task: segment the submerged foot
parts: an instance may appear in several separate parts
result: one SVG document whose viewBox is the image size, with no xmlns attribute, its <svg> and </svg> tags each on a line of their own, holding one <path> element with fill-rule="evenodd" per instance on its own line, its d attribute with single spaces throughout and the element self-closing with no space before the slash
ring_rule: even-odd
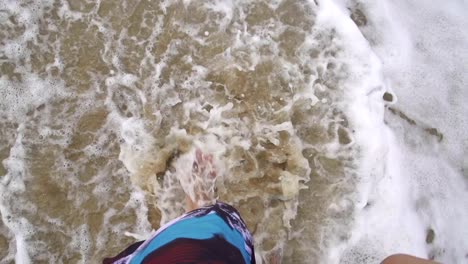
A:
<svg viewBox="0 0 468 264">
<path fill-rule="evenodd" d="M 214 203 L 215 197 L 214 191 L 216 176 L 216 170 L 213 161 L 213 156 L 210 154 L 205 154 L 198 148 L 195 153 L 195 159 L 192 165 L 192 172 L 191 179 L 193 184 L 194 192 L 194 197 L 190 197 L 189 195 L 186 195 L 186 206 L 187 212 L 198 208 L 202 206 Z"/>
</svg>

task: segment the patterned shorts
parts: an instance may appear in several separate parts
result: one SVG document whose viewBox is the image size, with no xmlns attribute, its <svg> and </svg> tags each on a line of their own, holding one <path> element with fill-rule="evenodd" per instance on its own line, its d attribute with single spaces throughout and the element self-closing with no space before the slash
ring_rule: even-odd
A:
<svg viewBox="0 0 468 264">
<path fill-rule="evenodd" d="M 251 235 L 242 219 L 236 209 L 229 205 L 218 201 L 216 204 L 191 211 L 168 223 L 155 232 L 148 240 L 135 243 L 113 258 L 105 258 L 103 264 L 113 263 L 120 264 L 127 263 L 131 264 L 142 263 L 234 263 L 255 264 L 254 248 Z"/>
</svg>

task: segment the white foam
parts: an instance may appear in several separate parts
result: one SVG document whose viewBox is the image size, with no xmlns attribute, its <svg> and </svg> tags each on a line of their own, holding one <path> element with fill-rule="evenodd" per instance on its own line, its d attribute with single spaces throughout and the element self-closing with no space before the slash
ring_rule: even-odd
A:
<svg viewBox="0 0 468 264">
<path fill-rule="evenodd" d="M 23 81 L 20 83 L 7 80 L 5 76 L 0 77 L 0 96 L 2 99 L 0 102 L 0 109 L 10 120 L 14 120 L 19 116 L 24 117 L 28 111 L 33 110 L 42 104 L 46 104 L 56 98 L 62 97 L 66 95 L 71 95 L 71 93 L 64 91 L 62 83 L 43 79 L 37 75 L 32 73 L 23 76 Z"/>
<path fill-rule="evenodd" d="M 468 62 L 468 53 L 466 47 L 468 43 L 468 33 L 465 29 L 468 25 L 468 19 L 465 11 L 468 7 L 463 1 L 448 2 L 436 7 L 420 1 L 410 3 L 403 1 L 385 2 L 388 12 L 385 16 L 379 13 L 380 5 L 371 6 L 369 10 L 377 12 L 370 17 L 372 22 L 377 15 L 381 17 L 380 23 L 363 31 L 366 36 L 373 37 L 379 32 L 389 27 L 396 27 L 393 21 L 400 21 L 405 30 L 396 35 L 379 33 L 385 38 L 398 42 L 402 39 L 410 40 L 409 44 L 397 46 L 399 53 L 406 55 L 396 57 L 382 51 L 389 49 L 387 42 L 377 42 L 375 49 L 385 64 L 384 70 L 399 96 L 399 102 L 396 106 L 416 122 L 419 129 L 409 125 L 403 121 L 389 115 L 390 125 L 399 138 L 398 142 L 402 150 L 402 173 L 410 179 L 411 197 L 419 217 L 427 227 L 435 230 L 435 238 L 432 245 L 427 245 L 430 255 L 440 261 L 450 263 L 462 263 L 466 257 L 466 250 L 468 246 L 467 234 L 464 227 L 468 222 L 468 216 L 466 180 L 463 176 L 464 160 L 466 160 L 466 147 L 468 140 L 468 121 L 465 116 L 468 111 L 465 101 L 468 96 L 467 90 L 463 88 L 468 84 L 468 78 L 465 73 Z M 436 128 L 443 136 L 441 141 L 436 137 L 425 132 L 424 128 Z"/>
<path fill-rule="evenodd" d="M 0 10 L 4 13 L 10 15 L 15 15 L 16 20 L 19 25 L 23 25 L 25 29 L 24 33 L 13 39 L 5 40 L 1 52 L 5 54 L 10 60 L 17 61 L 21 58 L 25 58 L 29 60 L 28 55 L 28 50 L 27 45 L 30 41 L 34 42 L 35 38 L 38 33 L 38 20 L 43 14 L 45 9 L 53 4 L 53 1 L 45 0 L 40 1 L 34 1 L 26 4 L 16 1 L 4 1 L 0 2 Z"/>
<path fill-rule="evenodd" d="M 218 12 L 224 14 L 221 17 L 220 21 L 216 21 L 220 29 L 225 29 L 233 19 L 234 11 L 235 10 L 233 4 L 235 4 L 231 1 L 222 0 L 224 1 L 208 2 L 203 3 L 207 6 L 207 8 L 215 12 Z"/>
<path fill-rule="evenodd" d="M 356 225 L 353 230 L 350 245 L 340 244 L 335 245 L 329 257 L 331 262 L 345 261 L 353 262 L 358 260 L 358 256 L 384 256 L 394 251 L 403 250 L 418 255 L 428 254 L 420 242 L 424 235 L 424 229 L 409 203 L 408 184 L 398 171 L 399 166 L 398 149 L 394 149 L 395 142 L 392 134 L 383 122 L 383 113 L 384 107 L 382 95 L 385 90 L 385 85 L 381 71 L 381 63 L 371 50 L 369 45 L 347 14 L 346 9 L 330 1 L 324 1 L 319 4 L 321 12 L 317 16 L 318 23 L 323 23 L 336 28 L 341 41 L 347 43 L 343 58 L 350 66 L 350 77 L 346 82 L 344 89 L 348 104 L 348 115 L 351 121 L 351 125 L 356 132 L 354 135 L 356 143 L 360 146 L 360 154 L 361 158 L 359 174 L 361 179 L 358 188 Z M 372 248 L 367 249 L 360 245 L 368 240 L 382 242 L 378 249 Z M 364 209 L 367 203 L 370 209 Z M 368 252 L 372 249 L 378 252 Z"/>
<path fill-rule="evenodd" d="M 15 261 L 18 263 L 30 263 L 29 252 L 28 246 L 24 239 L 30 237 L 33 232 L 33 228 L 27 219 L 21 216 L 16 216 L 11 210 L 9 205 L 14 196 L 17 196 L 25 191 L 24 178 L 26 173 L 24 161 L 25 154 L 25 150 L 22 144 L 24 126 L 20 126 L 18 129 L 19 132 L 14 145 L 10 150 L 10 156 L 2 162 L 3 164 L 8 171 L 8 173 L 1 178 L 0 185 L 0 213 L 3 223 L 14 235 L 16 243 L 16 248 Z M 32 205 L 30 203 L 26 203 L 21 206 L 23 210 Z"/>
<path fill-rule="evenodd" d="M 356 140 L 361 149 L 360 186 L 358 190 L 356 223 L 353 229 L 353 235 L 348 245 L 337 247 L 332 259 L 346 263 L 364 262 L 369 263 L 378 263 L 386 256 L 396 253 L 406 253 L 426 258 L 431 257 L 447 263 L 463 263 L 468 245 L 466 227 L 468 216 L 466 182 L 461 174 L 466 153 L 463 144 L 467 139 L 466 106 L 464 102 L 468 96 L 465 90 L 455 87 L 467 85 L 466 77 L 462 77 L 463 68 L 468 65 L 466 51 L 459 43 L 468 43 L 468 34 L 459 30 L 468 26 L 467 16 L 461 15 L 466 6 L 460 2 L 455 2 L 433 6 L 420 1 L 367 2 L 362 6 L 371 26 L 362 28 L 365 37 L 373 44 L 372 49 L 349 18 L 344 1 L 322 1 L 320 5 L 323 12 L 318 19 L 335 26 L 346 43 L 348 52 L 357 56 L 352 68 L 356 81 L 347 94 L 350 101 L 348 114 L 351 118 Z M 384 108 L 382 93 L 386 90 L 397 94 L 399 100 L 394 105 L 417 123 L 412 125 L 407 121 L 389 113 L 386 119 L 390 127 L 384 124 Z M 442 143 L 423 129 L 435 127 L 444 135 Z M 431 228 L 435 233 L 434 241 L 426 244 L 426 233 Z M 440 89 L 445 85 L 456 85 L 447 89 Z M 378 59 L 371 50 L 375 48 Z"/>
<path fill-rule="evenodd" d="M 26 249 L 27 248 L 26 243 L 21 235 L 16 235 L 18 236 L 15 236 L 16 243 L 17 253 L 15 257 L 15 263 L 24 264 L 32 263 L 29 257 L 29 255 Z"/>
</svg>

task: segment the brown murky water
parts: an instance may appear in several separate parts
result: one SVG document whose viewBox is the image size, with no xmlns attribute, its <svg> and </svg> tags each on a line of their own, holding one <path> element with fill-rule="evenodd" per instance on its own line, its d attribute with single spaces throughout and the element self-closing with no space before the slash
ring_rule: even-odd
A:
<svg viewBox="0 0 468 264">
<path fill-rule="evenodd" d="M 315 26 L 315 4 L 297 0 L 275 1 L 239 1 L 234 4 L 229 1 L 80 1 L 64 1 L 24 1 L 15 4 L 3 3 L 0 12 L 0 65 L 2 102 L 0 106 L 0 161 L 1 188 L 0 263 L 13 263 L 16 255 L 26 255 L 34 263 L 98 263 L 103 257 L 115 254 L 136 240 L 124 233 L 148 234 L 154 228 L 183 212 L 183 193 L 174 164 L 180 156 L 197 146 L 220 145 L 216 156 L 223 172 L 217 182 L 217 197 L 238 207 L 254 236 L 258 257 L 269 263 L 272 255 L 281 254 L 284 263 L 318 262 L 327 252 L 329 244 L 348 239 L 346 228 L 352 207 L 345 200 L 354 186 L 352 133 L 342 109 L 342 80 L 346 78 L 346 66 L 340 60 L 340 49 L 333 30 Z"/>
</svg>

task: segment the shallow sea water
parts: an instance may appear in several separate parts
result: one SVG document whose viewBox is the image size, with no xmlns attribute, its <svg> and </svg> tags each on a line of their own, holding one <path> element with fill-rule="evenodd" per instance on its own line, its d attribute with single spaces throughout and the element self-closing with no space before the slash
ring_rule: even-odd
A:
<svg viewBox="0 0 468 264">
<path fill-rule="evenodd" d="M 240 1 L 234 5 L 227 1 L 123 1 L 117 4 L 111 1 L 41 1 L 3 2 L 1 14 L 1 85 L 2 89 L 0 153 L 2 182 L 0 255 L 3 263 L 29 260 L 34 263 L 91 263 L 114 254 L 133 241 L 125 232 L 147 235 L 154 228 L 183 212 L 183 187 L 175 164 L 178 158 L 198 147 L 215 155 L 219 171 L 216 187 L 218 199 L 231 203 L 239 209 L 256 239 L 257 256 L 267 262 L 274 255 L 282 255 L 285 263 L 306 262 L 307 258 L 320 256 L 328 237 L 347 236 L 346 231 L 324 236 L 323 230 L 331 219 L 340 219 L 351 213 L 351 208 L 332 215 L 326 208 L 337 199 L 341 200 L 352 186 L 353 149 L 347 119 L 340 105 L 341 95 L 340 81 L 346 77 L 346 65 L 339 61 L 340 46 L 334 41 L 335 32 L 315 26 L 316 5 L 311 1 Z"/>
<path fill-rule="evenodd" d="M 362 87 L 383 122 L 384 94 L 388 88 L 381 79 L 372 77 L 380 74 L 367 44 L 350 45 L 347 29 L 331 23 L 327 1 L 277 0 L 227 1 L 147 1 L 143 0 L 101 1 L 72 0 L 16 1 L 2 0 L 0 7 L 0 161 L 0 263 L 99 263 L 103 258 L 117 254 L 129 244 L 148 237 L 152 231 L 184 212 L 185 193 L 193 194 L 194 185 L 189 176 L 195 148 L 213 154 L 218 172 L 214 191 L 218 199 L 234 205 L 240 212 L 254 236 L 258 263 L 274 263 L 273 258 L 279 256 L 283 263 L 334 263 L 340 261 L 340 253 L 352 237 L 356 208 L 365 208 L 370 204 L 355 191 L 366 176 L 359 167 L 367 150 L 354 137 L 364 125 L 356 126 L 350 113 L 355 87 Z M 361 9 L 349 7 L 347 13 L 339 13 L 351 26 L 349 35 L 359 35 L 358 26 L 365 26 L 368 20 Z M 361 118 L 372 126 L 373 116 Z M 371 178 L 379 171 L 370 169 Z"/>
</svg>

